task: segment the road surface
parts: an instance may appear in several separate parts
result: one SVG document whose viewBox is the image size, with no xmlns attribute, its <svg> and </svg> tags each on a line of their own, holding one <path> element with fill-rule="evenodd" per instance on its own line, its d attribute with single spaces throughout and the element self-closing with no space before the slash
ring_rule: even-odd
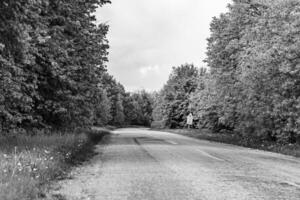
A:
<svg viewBox="0 0 300 200">
<path fill-rule="evenodd" d="M 69 200 L 85 199 L 96 200 L 257 200 L 300 200 L 300 159 L 278 154 L 223 144 L 194 139 L 174 134 L 143 129 L 121 129 L 114 131 L 112 135 L 107 138 L 105 144 L 99 144 L 97 148 L 99 154 L 92 160 L 73 172 L 74 178 L 60 183 L 60 189 L 56 192 L 62 194 Z"/>
</svg>

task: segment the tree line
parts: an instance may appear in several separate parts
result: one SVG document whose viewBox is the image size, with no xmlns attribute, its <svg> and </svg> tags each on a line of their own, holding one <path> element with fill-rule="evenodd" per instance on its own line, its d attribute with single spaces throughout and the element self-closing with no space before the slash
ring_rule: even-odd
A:
<svg viewBox="0 0 300 200">
<path fill-rule="evenodd" d="M 96 125 L 104 126 L 108 124 L 115 125 L 133 124 L 148 125 L 152 112 L 150 96 L 144 91 L 131 94 L 125 91 L 124 87 L 108 74 L 106 65 L 109 46 L 109 42 L 106 37 L 109 28 L 107 24 L 96 24 L 94 13 L 98 7 L 111 2 L 107 0 L 20 0 L 1 0 L 0 5 L 0 129 L 1 134 L 17 130 L 47 129 L 54 130 L 63 130 Z"/>
<path fill-rule="evenodd" d="M 209 68 L 199 69 L 190 64 L 175 67 L 163 89 L 155 95 L 156 99 L 154 103 L 153 117 L 156 123 L 172 128 L 184 127 L 188 113 L 192 112 L 196 119 L 195 126 L 208 128 L 218 132 L 224 130 L 236 133 L 247 139 L 257 139 L 274 141 L 280 143 L 294 143 L 300 140 L 300 14 L 300 2 L 296 0 L 283 1 L 279 0 L 234 0 L 228 7 L 228 11 L 213 19 L 210 26 L 211 34 L 208 40 L 207 57 L 205 61 Z"/>
</svg>

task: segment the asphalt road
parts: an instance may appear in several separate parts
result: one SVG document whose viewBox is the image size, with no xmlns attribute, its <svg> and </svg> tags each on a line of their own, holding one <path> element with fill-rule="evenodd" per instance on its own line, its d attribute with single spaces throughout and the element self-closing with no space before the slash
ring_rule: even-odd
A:
<svg viewBox="0 0 300 200">
<path fill-rule="evenodd" d="M 130 128 L 117 130 L 107 138 L 105 144 L 98 145 L 97 150 L 99 154 L 90 162 L 74 171 L 74 179 L 61 182 L 61 188 L 58 192 L 70 199 L 121 200 L 257 200 L 300 200 L 300 159 L 273 153 L 250 149 L 229 145 L 199 140 L 169 133 Z"/>
</svg>

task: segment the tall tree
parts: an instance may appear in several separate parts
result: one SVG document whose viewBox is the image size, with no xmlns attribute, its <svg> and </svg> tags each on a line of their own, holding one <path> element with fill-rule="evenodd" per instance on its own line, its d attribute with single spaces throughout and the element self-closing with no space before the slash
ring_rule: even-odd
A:
<svg viewBox="0 0 300 200">
<path fill-rule="evenodd" d="M 161 118 L 165 121 L 165 125 L 172 128 L 181 127 L 185 126 L 185 117 L 191 112 L 190 107 L 189 95 L 194 92 L 197 86 L 197 79 L 199 72 L 195 66 L 191 64 L 186 64 L 178 67 L 174 67 L 169 79 L 164 87 L 160 93 L 160 97 L 156 100 L 162 100 L 162 105 L 155 104 L 160 107 L 154 108 L 156 112 L 156 117 Z M 159 117 L 159 113 L 157 111 L 162 111 L 161 117 Z"/>
<path fill-rule="evenodd" d="M 238 123 L 239 113 L 237 108 L 241 90 L 238 77 L 240 72 L 239 61 L 240 63 L 239 57 L 246 44 L 243 41 L 243 36 L 247 33 L 247 29 L 255 25 L 266 7 L 264 5 L 252 0 L 234 0 L 233 3 L 229 7 L 229 12 L 223 14 L 218 18 L 214 18 L 211 24 L 211 35 L 208 41 L 207 57 L 206 62 L 210 68 L 212 77 L 215 81 L 214 85 L 218 95 L 215 96 L 216 100 L 213 106 L 219 118 L 217 125 L 218 124 L 229 129 L 234 129 Z"/>
<path fill-rule="evenodd" d="M 153 100 L 150 94 L 148 93 L 144 90 L 138 92 L 132 93 L 128 96 L 127 100 L 125 103 L 124 110 L 126 118 L 127 119 L 129 124 L 137 125 L 150 126 L 152 120 L 153 104 Z"/>
<path fill-rule="evenodd" d="M 31 42 L 36 38 L 40 37 L 40 32 L 38 28 L 40 26 L 39 17 L 39 12 L 44 6 L 44 4 L 40 2 L 36 3 L 28 0 L 15 1 L 9 0 L 4 0 L 0 2 L 0 68 L 1 72 L 0 79 L 1 84 L 0 91 L 0 121 L 1 125 L 0 129 L 7 131 L 11 129 L 35 123 L 38 118 L 34 113 L 34 98 L 38 98 L 38 94 L 35 91 L 37 85 L 35 81 L 35 75 L 30 73 L 29 68 L 35 64 L 32 52 Z M 36 19 L 36 23 L 32 22 Z"/>
<path fill-rule="evenodd" d="M 23 0 L 17 1 L 5 0 L 0 2 L 0 52 L 1 78 L 0 115 L 1 129 L 10 129 L 14 127 L 27 128 L 35 127 L 68 128 L 91 125 L 94 120 L 95 96 L 101 96 L 101 80 L 106 68 L 108 42 L 105 37 L 108 28 L 106 24 L 95 25 L 96 20 L 93 14 L 97 7 L 110 2 L 106 0 L 72 1 L 68 0 L 38 1 Z"/>
<path fill-rule="evenodd" d="M 221 128 L 234 130 L 248 138 L 270 139 L 285 142 L 295 142 L 299 136 L 299 71 L 298 66 L 299 58 L 299 35 L 298 31 L 299 19 L 299 1 L 235 0 L 229 7 L 229 11 L 218 18 L 214 18 L 211 27 L 212 34 L 208 41 L 207 62 L 210 68 L 211 72 L 206 81 L 205 87 L 197 90 L 192 101 L 199 106 L 198 113 L 217 130 Z"/>
<path fill-rule="evenodd" d="M 97 106 L 94 109 L 95 114 L 94 119 L 95 119 L 94 124 L 99 126 L 103 126 L 108 124 L 112 117 L 111 114 L 111 106 L 109 98 L 108 98 L 106 90 L 104 89 L 99 88 L 100 92 L 101 93 L 97 93 L 97 96 L 94 97 L 95 103 L 92 103 Z"/>
<path fill-rule="evenodd" d="M 114 119 L 113 124 L 116 125 L 124 125 L 125 120 L 124 111 L 123 103 L 122 99 L 121 94 L 117 94 L 117 99 L 116 99 L 114 107 L 115 107 Z"/>
<path fill-rule="evenodd" d="M 240 68 L 241 66 L 241 74 L 239 77 L 243 90 L 244 101 L 242 101 L 239 107 L 241 112 L 241 122 L 238 129 L 246 133 L 251 134 L 284 142 L 295 142 L 296 138 L 300 136 L 300 112 L 299 108 L 300 88 L 299 49 L 300 45 L 299 34 L 299 14 L 300 2 L 291 0 L 293 1 L 274 1 L 264 13 L 264 14 L 255 25 L 248 29 L 243 41 L 247 45 L 241 55 Z"/>
</svg>

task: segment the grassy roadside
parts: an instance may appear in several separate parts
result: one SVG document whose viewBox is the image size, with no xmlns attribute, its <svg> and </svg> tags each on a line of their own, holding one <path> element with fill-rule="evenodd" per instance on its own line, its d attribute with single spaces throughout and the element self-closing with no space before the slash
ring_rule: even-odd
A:
<svg viewBox="0 0 300 200">
<path fill-rule="evenodd" d="M 300 144 L 283 144 L 281 145 L 274 142 L 257 140 L 246 140 L 240 136 L 230 133 L 213 133 L 212 131 L 205 129 L 159 129 L 159 130 L 178 134 L 190 137 L 212 141 L 217 142 L 231 144 L 241 146 L 268 151 L 289 155 L 297 157 L 300 157 Z"/>
<path fill-rule="evenodd" d="M 0 137 L 0 200 L 27 200 L 42 199 L 51 181 L 65 178 L 70 170 L 72 166 L 79 164 L 93 156 L 93 151 L 94 145 L 98 143 L 109 131 L 105 129 L 91 129 L 87 130 L 84 130 L 77 134 L 58 134 L 29 136 L 7 137 Z"/>
</svg>

